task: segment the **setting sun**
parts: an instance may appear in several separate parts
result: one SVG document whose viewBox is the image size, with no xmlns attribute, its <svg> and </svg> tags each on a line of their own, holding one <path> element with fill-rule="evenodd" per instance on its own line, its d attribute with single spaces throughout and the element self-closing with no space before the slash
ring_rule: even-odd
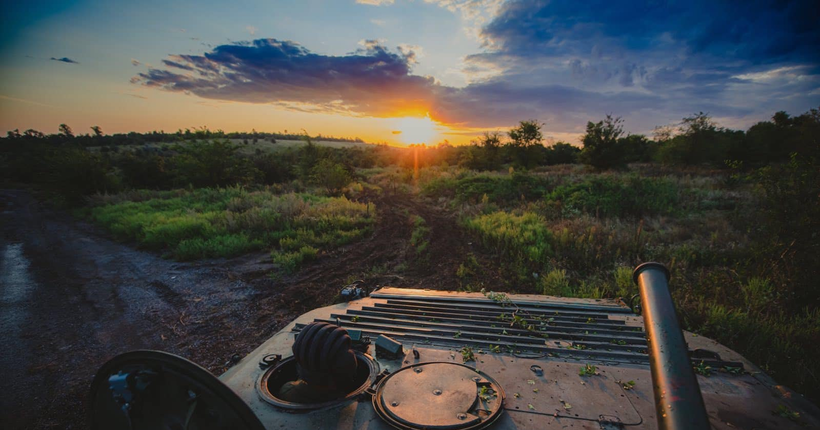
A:
<svg viewBox="0 0 820 430">
<path fill-rule="evenodd" d="M 397 134 L 401 141 L 406 144 L 415 144 L 424 143 L 429 145 L 433 144 L 438 134 L 437 127 L 437 123 L 431 120 L 429 116 L 424 117 L 407 117 L 396 119 Z"/>
</svg>

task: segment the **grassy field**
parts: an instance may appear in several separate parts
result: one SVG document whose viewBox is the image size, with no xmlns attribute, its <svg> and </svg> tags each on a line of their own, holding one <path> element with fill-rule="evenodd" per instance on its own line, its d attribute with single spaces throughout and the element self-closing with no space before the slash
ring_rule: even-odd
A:
<svg viewBox="0 0 820 430">
<path fill-rule="evenodd" d="M 319 252 L 351 242 L 367 234 L 375 221 L 375 206 L 353 202 L 344 197 L 329 197 L 308 193 L 284 192 L 279 188 L 267 187 L 252 191 L 237 187 L 230 188 L 164 191 L 159 192 L 139 191 L 95 198 L 87 211 L 90 218 L 106 228 L 117 238 L 136 242 L 142 247 L 163 252 L 169 257 L 180 260 L 220 257 L 231 257 L 258 250 L 270 250 L 274 261 L 286 272 L 294 272 L 302 262 L 316 257 Z"/>
<path fill-rule="evenodd" d="M 751 184 L 737 184 L 726 171 L 694 170 L 664 170 L 652 165 L 642 165 L 625 172 L 596 173 L 583 171 L 579 166 L 557 166 L 529 174 L 481 173 L 453 168 L 436 168 L 420 173 L 420 194 L 445 202 L 472 236 L 503 260 L 510 289 L 521 292 L 588 298 L 629 298 L 638 291 L 631 281 L 631 269 L 643 261 L 658 261 L 668 265 L 673 275 L 671 286 L 683 324 L 689 330 L 711 337 L 737 350 L 782 381 L 800 390 L 813 390 L 811 380 L 817 376 L 817 341 L 820 337 L 820 311 L 786 305 L 789 293 L 765 275 L 754 241 L 755 207 L 761 203 Z M 485 285 L 472 272 L 479 270 L 467 259 L 460 270 L 471 274 L 462 285 L 462 290 L 497 289 L 497 285 Z"/>
<path fill-rule="evenodd" d="M 653 164 L 639 164 L 620 171 L 596 172 L 580 165 L 546 166 L 522 173 L 512 169 L 486 173 L 452 166 L 426 167 L 417 172 L 395 166 L 356 169 L 357 180 L 345 188 L 340 196 L 329 196 L 327 190 L 296 181 L 283 185 L 159 191 L 133 191 L 92 197 L 83 212 L 118 238 L 178 260 L 237 256 L 251 252 L 267 251 L 278 268 L 272 275 L 295 273 L 303 263 L 342 245 L 367 239 L 378 221 L 374 204 L 357 202 L 362 196 L 388 193 L 415 201 L 423 207 L 440 207 L 452 221 L 453 229 L 462 229 L 468 240 L 479 244 L 489 264 L 479 264 L 473 254 L 466 254 L 457 266 L 434 269 L 451 271 L 459 280 L 449 288 L 468 291 L 497 290 L 586 298 L 629 298 L 638 292 L 631 280 L 631 269 L 645 260 L 665 263 L 673 272 L 672 292 L 685 329 L 708 336 L 745 355 L 779 380 L 803 392 L 812 392 L 820 368 L 815 359 L 820 331 L 820 311 L 796 301 L 783 280 L 764 267 L 774 256 L 761 254 L 759 223 L 761 195 L 754 182 L 739 178 L 730 171 L 704 168 L 671 168 Z M 444 238 L 432 233 L 425 217 L 402 210 L 408 227 L 406 262 L 359 261 L 360 268 L 378 267 L 425 273 L 437 258 L 428 251 Z M 489 272 L 501 273 L 502 284 L 486 284 Z"/>
<path fill-rule="evenodd" d="M 259 139 L 255 144 L 252 139 L 248 140 L 246 144 L 244 139 L 225 139 L 230 142 L 240 147 L 239 153 L 247 155 L 253 155 L 257 153 L 257 150 L 263 153 L 274 153 L 285 150 L 301 148 L 306 144 L 304 140 L 276 140 L 275 143 L 268 140 Z M 125 153 L 140 150 L 156 151 L 164 149 L 169 149 L 178 144 L 177 142 L 166 142 L 162 143 L 148 143 L 140 145 L 124 145 L 116 149 Z M 366 143 L 356 142 L 328 141 L 317 140 L 312 142 L 316 145 L 322 147 L 339 149 L 352 148 L 363 148 L 370 145 Z M 91 146 L 87 148 L 94 152 L 100 152 L 103 147 L 97 146 Z"/>
</svg>

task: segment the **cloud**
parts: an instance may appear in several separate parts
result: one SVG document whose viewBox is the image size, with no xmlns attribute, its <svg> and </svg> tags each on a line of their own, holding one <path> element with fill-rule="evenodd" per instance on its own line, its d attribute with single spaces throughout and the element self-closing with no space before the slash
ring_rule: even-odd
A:
<svg viewBox="0 0 820 430">
<path fill-rule="evenodd" d="M 376 6 L 391 5 L 396 1 L 394 0 L 356 0 L 357 5 L 358 4 L 371 5 Z"/>
<path fill-rule="evenodd" d="M 424 57 L 424 50 L 421 46 L 417 45 L 409 44 L 400 44 L 397 48 L 402 55 L 406 58 L 409 64 L 416 64 L 420 58 Z"/>
<path fill-rule="evenodd" d="M 259 39 L 249 42 L 218 46 L 201 56 L 191 55 L 176 55 L 162 61 L 167 66 L 180 71 L 151 69 L 134 77 L 132 82 L 168 91 L 189 93 L 208 99 L 237 101 L 255 103 L 297 103 L 313 105 L 329 111 L 344 111 L 354 115 L 391 116 L 423 112 L 433 103 L 437 86 L 432 78 L 411 75 L 409 55 L 388 50 L 378 41 L 368 40 L 362 42 L 362 48 L 346 56 L 328 56 L 313 53 L 295 42 L 270 39 Z"/>
<path fill-rule="evenodd" d="M 270 39 L 260 39 L 248 42 L 219 46 L 201 56 L 175 54 L 162 62 L 173 70 L 151 69 L 132 78 L 132 82 L 146 86 L 216 100 L 274 104 L 287 109 L 308 112 L 329 112 L 357 116 L 392 117 L 429 114 L 437 121 L 464 126 L 487 127 L 509 125 L 520 119 L 534 117 L 558 121 L 585 121 L 587 113 L 594 107 L 614 110 L 619 106 L 640 110 L 656 101 L 654 97 L 634 92 L 628 93 L 597 94 L 560 85 L 519 86 L 511 82 L 522 81 L 525 76 L 513 76 L 472 84 L 462 88 L 447 87 L 436 82 L 434 78 L 415 75 L 411 71 L 420 48 L 406 45 L 394 51 L 387 49 L 380 41 L 364 40 L 356 52 L 341 56 L 328 56 L 313 53 L 295 42 Z"/>
<path fill-rule="evenodd" d="M 614 113 L 633 118 L 639 130 L 651 130 L 651 122 L 661 117 L 679 118 L 693 111 L 708 110 L 717 116 L 766 115 L 777 109 L 804 110 L 819 102 L 807 96 L 819 85 L 809 72 L 820 64 L 820 28 L 809 23 L 820 21 L 820 10 L 813 1 L 780 2 L 765 0 L 752 0 L 740 7 L 730 2 L 689 1 L 627 2 L 551 0 L 516 0 L 504 3 L 479 33 L 485 50 L 466 58 L 465 72 L 476 77 L 473 81 L 492 80 L 534 87 L 546 82 L 594 93 L 603 100 L 611 93 L 639 93 L 653 96 L 651 115 L 638 115 L 628 110 L 627 104 L 616 104 Z M 767 76 L 785 67 L 796 67 L 788 74 L 791 84 L 784 79 L 767 81 L 770 85 L 758 85 L 748 76 Z M 758 93 L 753 96 L 745 93 L 753 90 Z M 597 114 L 601 109 L 590 109 Z"/>
<path fill-rule="evenodd" d="M 249 32 L 249 34 L 254 37 L 258 30 L 257 28 L 251 25 L 249 25 L 244 28 Z"/>
<path fill-rule="evenodd" d="M 483 49 L 463 59 L 467 85 L 461 88 L 445 86 L 432 77 L 414 74 L 413 69 L 425 51 L 414 44 L 388 49 L 383 40 L 362 40 L 358 49 L 346 55 L 317 55 L 296 42 L 264 39 L 217 46 L 201 55 L 171 55 L 162 62 L 167 69 L 150 68 L 131 79 L 136 84 L 215 100 L 272 104 L 286 109 L 310 112 L 329 112 L 357 116 L 391 117 L 429 114 L 434 120 L 463 127 L 504 127 L 528 117 L 546 121 L 550 133 L 581 133 L 585 123 L 610 113 L 624 116 L 631 131 L 648 132 L 657 124 L 667 124 L 700 110 L 729 121 L 763 119 L 780 109 L 797 113 L 820 104 L 820 60 L 814 47 L 820 46 L 820 30 L 811 24 L 818 13 L 801 1 L 781 5 L 761 0 L 754 0 L 751 7 L 738 8 L 696 0 L 694 4 L 671 1 L 648 3 L 581 2 L 562 0 L 461 1 L 425 0 L 477 19 L 487 19 L 478 33 Z"/>
<path fill-rule="evenodd" d="M 0 99 L 29 104 L 46 107 L 54 107 L 54 106 L 29 100 L 25 99 L 16 98 L 3 95 L 0 95 Z"/>
<path fill-rule="evenodd" d="M 131 64 L 134 66 L 138 66 L 142 63 L 140 61 L 132 58 L 131 60 Z"/>
<path fill-rule="evenodd" d="M 385 20 L 379 19 L 371 19 L 370 22 L 375 25 L 381 27 L 385 27 L 387 23 L 386 22 Z"/>
<path fill-rule="evenodd" d="M 50 60 L 55 61 L 71 64 L 80 64 L 80 63 L 67 57 L 58 58 L 52 57 L 51 56 Z"/>
</svg>

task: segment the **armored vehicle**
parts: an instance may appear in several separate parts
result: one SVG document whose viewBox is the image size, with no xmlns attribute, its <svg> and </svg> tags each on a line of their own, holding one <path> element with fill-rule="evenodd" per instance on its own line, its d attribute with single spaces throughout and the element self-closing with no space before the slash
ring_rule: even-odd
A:
<svg viewBox="0 0 820 430">
<path fill-rule="evenodd" d="M 633 272 L 641 295 L 628 301 L 573 299 L 535 295 L 510 295 L 494 293 L 460 293 L 383 287 L 370 293 L 355 284 L 341 292 L 348 302 L 317 309 L 299 317 L 218 378 L 183 358 L 155 351 L 135 351 L 115 357 L 100 369 L 91 387 L 90 421 L 93 429 L 406 429 L 655 429 L 775 429 L 820 428 L 818 407 L 777 383 L 742 356 L 712 340 L 680 330 L 668 287 L 669 273 L 660 263 L 645 263 Z M 281 386 L 297 379 L 297 365 L 291 350 L 295 339 L 304 326 L 317 320 L 346 328 L 359 363 L 343 396 L 312 403 L 296 403 L 277 396 Z"/>
</svg>

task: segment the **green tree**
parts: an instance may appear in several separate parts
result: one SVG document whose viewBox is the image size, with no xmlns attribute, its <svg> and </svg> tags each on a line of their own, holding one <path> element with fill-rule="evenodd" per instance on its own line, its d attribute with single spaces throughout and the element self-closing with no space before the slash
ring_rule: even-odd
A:
<svg viewBox="0 0 820 430">
<path fill-rule="evenodd" d="M 602 170 L 626 166 L 626 160 L 622 150 L 623 146 L 620 137 L 624 134 L 623 127 L 623 120 L 619 117 L 614 117 L 607 115 L 605 119 L 596 123 L 588 122 L 586 129 L 586 133 L 582 138 L 583 149 L 579 157 L 580 161 L 597 169 Z"/>
<path fill-rule="evenodd" d="M 225 140 L 216 140 L 212 141 L 195 141 L 177 146 L 178 155 L 174 157 L 174 178 L 178 185 L 192 185 L 196 187 L 212 187 L 252 183 L 259 179 L 262 175 L 251 163 L 249 159 L 238 154 L 239 147 Z"/>
<path fill-rule="evenodd" d="M 558 142 L 553 145 L 546 148 L 545 155 L 545 161 L 547 165 L 568 164 L 573 164 L 578 162 L 578 159 L 581 149 L 573 145 L 563 142 Z"/>
<path fill-rule="evenodd" d="M 314 168 L 320 160 L 320 150 L 312 141 L 306 131 L 303 137 L 305 144 L 300 150 L 299 158 L 298 173 L 303 180 L 308 180 L 313 173 Z"/>
<path fill-rule="evenodd" d="M 59 132 L 64 136 L 69 138 L 73 138 L 74 136 L 73 132 L 71 128 L 71 127 L 66 124 L 60 124 L 59 127 Z"/>
<path fill-rule="evenodd" d="M 510 138 L 509 148 L 512 153 L 513 160 L 517 165 L 525 167 L 531 167 L 539 164 L 542 153 L 537 146 L 542 146 L 543 136 L 541 130 L 544 125 L 535 120 L 528 120 L 526 121 L 521 121 L 518 126 L 509 130 L 508 134 Z"/>
<path fill-rule="evenodd" d="M 329 158 L 323 158 L 314 166 L 312 178 L 314 183 L 325 188 L 330 195 L 336 195 L 340 194 L 341 190 L 351 182 L 351 176 L 349 171 L 341 164 Z"/>
<path fill-rule="evenodd" d="M 486 132 L 474 142 L 476 149 L 469 152 L 470 158 L 467 164 L 470 168 L 478 170 L 496 170 L 500 167 L 501 161 L 500 157 L 501 139 L 500 133 L 496 132 Z"/>
</svg>

